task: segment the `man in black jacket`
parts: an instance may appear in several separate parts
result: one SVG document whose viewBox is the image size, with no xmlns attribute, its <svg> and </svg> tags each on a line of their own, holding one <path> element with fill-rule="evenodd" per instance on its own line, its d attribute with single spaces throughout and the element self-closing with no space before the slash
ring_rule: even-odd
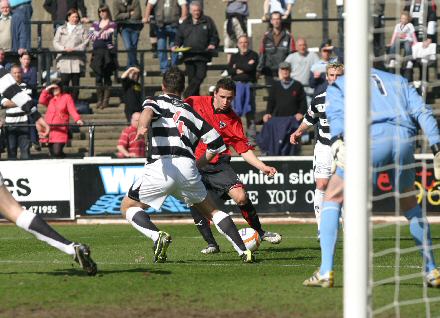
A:
<svg viewBox="0 0 440 318">
<path fill-rule="evenodd" d="M 213 20 L 209 17 L 203 14 L 201 2 L 196 1 L 192 1 L 190 5 L 190 16 L 179 26 L 173 50 L 177 47 L 191 47 L 189 51 L 183 54 L 183 59 L 186 69 L 186 73 L 188 77 L 188 85 L 183 95 L 185 98 L 189 96 L 196 96 L 200 95 L 200 87 L 207 73 L 207 62 L 211 62 L 212 53 L 217 47 L 219 43 L 219 39 L 218 32 Z"/>
<path fill-rule="evenodd" d="M 288 55 L 296 51 L 294 38 L 282 25 L 282 17 L 280 12 L 273 12 L 271 15 L 271 21 L 272 29 L 265 33 L 260 44 L 259 61 L 256 71 L 265 76 L 265 81 L 267 85 L 273 85 L 278 72 L 278 65 L 286 59 Z"/>
<path fill-rule="evenodd" d="M 50 14 L 54 25 L 54 32 L 56 31 L 57 27 L 63 25 L 66 19 L 66 15 L 69 10 L 73 8 L 81 12 L 82 17 L 81 22 L 86 23 L 90 21 L 87 17 L 87 9 L 84 4 L 84 0 L 45 0 L 43 6 L 46 11 Z"/>
<path fill-rule="evenodd" d="M 276 81 L 270 90 L 266 113 L 263 117 L 263 122 L 268 122 L 273 117 L 289 117 L 294 116 L 299 123 L 303 118 L 307 108 L 306 94 L 305 94 L 303 85 L 290 77 L 291 67 L 290 63 L 286 62 L 282 62 L 279 66 L 279 77 L 280 81 Z"/>
</svg>

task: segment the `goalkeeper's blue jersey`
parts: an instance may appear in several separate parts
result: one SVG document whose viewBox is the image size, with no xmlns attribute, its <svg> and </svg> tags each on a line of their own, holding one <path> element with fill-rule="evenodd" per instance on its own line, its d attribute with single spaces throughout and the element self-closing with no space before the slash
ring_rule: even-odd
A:
<svg viewBox="0 0 440 318">
<path fill-rule="evenodd" d="M 373 130 L 375 124 L 386 123 L 394 125 L 408 130 L 415 136 L 417 132 L 417 122 L 428 138 L 430 146 L 440 142 L 440 138 L 437 123 L 433 115 L 430 107 L 424 103 L 422 98 L 413 87 L 408 84 L 407 80 L 400 76 L 381 71 L 376 69 L 372 69 L 370 77 L 371 97 L 370 120 Z M 344 101 L 345 77 L 342 76 L 332 85 L 327 88 L 327 100 L 326 113 L 330 126 L 330 132 L 332 137 L 344 134 Z M 348 105 L 351 107 L 356 107 L 356 105 Z M 367 120 L 365 119 L 359 118 L 359 120 Z"/>
</svg>

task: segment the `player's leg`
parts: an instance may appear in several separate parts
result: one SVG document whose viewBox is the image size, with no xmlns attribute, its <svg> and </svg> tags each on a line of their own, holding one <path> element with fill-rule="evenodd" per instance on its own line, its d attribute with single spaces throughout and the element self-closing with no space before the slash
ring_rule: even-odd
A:
<svg viewBox="0 0 440 318">
<path fill-rule="evenodd" d="M 193 206 L 191 206 L 190 209 L 195 225 L 205 241 L 209 244 L 207 247 L 201 250 L 201 253 L 206 254 L 218 253 L 220 250 L 218 245 L 214 237 L 210 227 L 210 221 L 205 217 Z"/>
<path fill-rule="evenodd" d="M 267 241 L 273 244 L 279 244 L 283 238 L 277 233 L 266 231 L 263 230 L 258 216 L 255 208 L 248 196 L 241 182 L 230 189 L 228 193 L 229 197 L 233 199 L 238 206 L 241 212 L 243 217 L 252 228 L 257 231 L 259 235 L 262 240 Z"/>
<path fill-rule="evenodd" d="M 314 168 L 314 175 L 316 186 L 314 194 L 314 211 L 318 229 L 318 233 L 317 238 L 320 239 L 320 234 L 321 214 L 323 201 L 326 188 L 327 188 L 328 182 L 332 174 L 331 171 L 333 157 L 330 146 L 322 144 L 318 141 L 314 149 L 314 160 L 313 164 Z"/>
<path fill-rule="evenodd" d="M 175 184 L 178 186 L 172 194 L 177 197 L 183 199 L 188 205 L 192 205 L 205 217 L 212 221 L 215 225 L 218 231 L 228 239 L 232 244 L 234 248 L 242 258 L 244 262 L 254 262 L 254 257 L 251 252 L 252 251 L 247 250 L 235 224 L 230 216 L 224 212 L 217 209 L 216 208 L 213 201 L 208 194 L 199 172 L 194 161 L 187 158 L 174 158 L 173 162 L 179 169 L 179 173 L 176 177 L 179 181 Z"/>
<path fill-rule="evenodd" d="M 399 182 L 400 202 L 400 207 L 401 211 L 409 221 L 409 226 L 410 232 L 417 246 L 420 250 L 425 268 L 426 278 L 428 285 L 432 287 L 440 287 L 440 274 L 437 269 L 432 249 L 432 243 L 429 222 L 422 212 L 421 206 L 417 204 L 417 200 L 414 193 L 415 169 L 410 166 L 414 164 L 414 158 L 413 153 L 414 151 L 412 143 L 401 143 L 399 146 L 399 166 L 397 178 Z M 411 168 L 405 168 L 409 166 Z"/>
<path fill-rule="evenodd" d="M 339 217 L 340 217 L 343 199 L 343 190 L 344 184 L 342 175 L 337 172 L 341 170 L 339 168 L 329 181 L 326 192 L 325 191 L 324 201 L 322 207 L 320 234 L 321 236 L 320 240 L 322 259 L 320 270 L 321 276 L 329 272 L 333 271 L 333 262 L 339 226 Z"/>
<path fill-rule="evenodd" d="M 168 233 L 159 230 L 151 220 L 149 216 L 145 211 L 149 206 L 128 196 L 125 196 L 121 203 L 121 213 L 133 227 L 145 236 L 149 238 L 154 242 L 153 251 L 154 256 L 153 258 L 153 262 L 165 262 L 167 259 L 166 252 L 171 241 L 171 237 Z"/>
<path fill-rule="evenodd" d="M 246 249 L 246 247 L 241 237 L 235 224 L 230 216 L 224 212 L 219 210 L 215 208 L 213 201 L 207 196 L 203 201 L 194 204 L 195 208 L 196 208 L 207 218 L 213 221 L 218 231 L 230 241 L 237 253 L 242 257 L 244 262 L 253 262 L 254 260 L 252 253 Z"/>
<path fill-rule="evenodd" d="M 193 206 L 191 206 L 190 209 L 194 222 L 203 238 L 208 243 L 207 247 L 201 250 L 201 253 L 206 254 L 218 253 L 220 250 L 218 244 L 215 239 L 211 230 L 210 225 L 210 220 L 201 214 L 200 211 Z M 216 173 L 207 173 L 203 170 L 199 170 L 203 184 L 208 192 L 213 197 L 221 197 L 224 192 L 221 188 L 219 192 L 219 190 L 215 183 L 215 178 Z M 213 166 L 212 164 L 208 166 Z"/>
<path fill-rule="evenodd" d="M 45 222 L 40 216 L 22 208 L 19 203 L 15 200 L 7 189 L 2 183 L 2 178 L 0 174 L 0 213 L 8 220 L 14 223 L 19 227 L 35 236 L 39 240 L 43 241 L 48 244 L 69 255 L 73 256 L 75 260 L 80 264 L 89 275 L 95 275 L 97 271 L 97 266 L 91 258 L 90 255 L 90 250 L 88 246 L 70 241 L 63 237 Z"/>
<path fill-rule="evenodd" d="M 409 186 L 401 195 L 400 202 L 401 210 L 409 222 L 410 233 L 412 235 L 417 247 L 419 247 L 423 260 L 425 266 L 424 270 L 427 275 L 435 271 L 435 276 L 431 282 L 428 282 L 431 286 L 440 287 L 440 274 L 436 269 L 436 265 L 432 249 L 432 243 L 429 223 L 426 217 L 424 217 L 420 205 L 417 204 L 417 200 L 414 194 L 410 194 L 410 192 L 414 192 L 414 188 Z"/>
<path fill-rule="evenodd" d="M 149 216 L 145 211 L 148 207 L 148 205 L 142 203 L 132 198 L 129 191 L 129 195 L 124 197 L 121 203 L 121 213 L 124 218 L 136 229 L 144 235 L 149 238 L 154 242 L 158 239 L 159 235 L 159 230 L 156 226 L 151 220 Z"/>
<path fill-rule="evenodd" d="M 151 220 L 149 215 L 144 211 L 150 206 L 158 210 L 165 200 L 167 195 L 166 190 L 174 183 L 173 179 L 169 176 L 166 181 L 163 171 L 167 171 L 166 163 L 161 160 L 156 161 L 145 166 L 143 175 L 135 181 L 124 198 L 121 203 L 121 213 L 133 227 L 145 236 L 149 238 L 154 242 L 153 251 L 154 255 L 153 262 L 165 262 L 167 258 L 166 252 L 171 241 L 171 237 L 168 233 L 159 230 Z"/>
<path fill-rule="evenodd" d="M 329 180 L 330 179 L 318 178 L 316 180 L 315 178 L 316 187 L 314 193 L 314 209 L 315 217 L 317 224 L 318 233 L 317 235 L 318 241 L 320 238 L 321 215 L 323 201 L 324 199 L 325 190 L 327 187 Z"/>
<path fill-rule="evenodd" d="M 315 272 L 313 276 L 305 281 L 302 285 L 316 287 L 333 287 L 334 278 L 333 277 L 333 272 L 334 256 L 337 239 L 339 223 L 339 218 L 343 200 L 343 188 L 344 184 L 343 179 L 343 169 L 338 168 L 335 173 L 330 179 L 325 194 L 321 214 L 320 242 L 321 248 L 321 265 L 319 271 Z"/>
<path fill-rule="evenodd" d="M 229 189 L 236 184 L 241 183 L 238 177 L 227 162 L 219 162 L 217 163 L 208 165 L 199 171 L 201 176 L 202 181 L 205 187 L 212 199 L 217 198 L 224 201 L 229 198 L 228 193 Z M 202 250 L 202 253 L 211 250 L 215 252 L 218 250 L 217 242 L 216 245 L 212 245 L 215 240 L 209 226 L 209 221 L 210 217 L 207 218 L 202 212 L 195 208 L 191 209 L 198 212 L 198 220 L 203 220 L 200 227 L 198 223 L 198 228 L 208 243 L 208 247 Z"/>
</svg>

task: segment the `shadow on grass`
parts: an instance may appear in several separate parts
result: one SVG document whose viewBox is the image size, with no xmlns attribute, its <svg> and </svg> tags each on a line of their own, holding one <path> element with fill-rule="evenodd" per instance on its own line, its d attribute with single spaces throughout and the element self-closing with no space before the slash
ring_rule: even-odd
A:
<svg viewBox="0 0 440 318">
<path fill-rule="evenodd" d="M 190 259 L 171 261 L 167 261 L 167 263 L 174 264 L 184 264 L 203 263 L 209 264 L 210 263 L 215 263 L 217 264 L 222 263 L 229 264 L 227 263 L 232 263 L 243 264 L 240 258 L 223 259 L 213 258 L 209 258 L 209 256 L 208 255 L 206 259 Z M 258 257 L 254 263 L 258 263 L 260 260 L 259 261 Z"/>
<path fill-rule="evenodd" d="M 401 286 L 414 286 L 418 288 L 419 288 L 423 287 L 423 283 L 421 280 L 419 283 L 413 282 L 415 283 L 407 282 L 402 282 L 402 281 L 398 284 Z M 381 284 L 380 286 L 376 286 L 373 288 L 378 289 L 380 289 L 380 287 L 390 286 L 394 286 L 395 288 L 396 284 L 391 282 L 389 283 Z M 434 290 L 436 289 L 431 289 Z"/>
<path fill-rule="evenodd" d="M 45 271 L 31 272 L 29 271 L 25 272 L 21 271 L 13 272 L 0 272 L 0 275 L 33 274 L 55 276 L 88 276 L 86 272 L 79 268 L 72 268 L 68 269 L 62 269 L 50 271 Z M 122 269 L 102 270 L 98 268 L 98 272 L 96 276 L 101 276 L 110 274 L 129 273 L 143 273 L 149 275 L 149 274 L 160 275 L 169 275 L 173 273 L 168 270 L 158 270 L 143 268 Z"/>
<path fill-rule="evenodd" d="M 297 252 L 305 250 L 312 251 L 320 251 L 320 247 L 319 246 L 307 247 L 280 247 L 270 246 L 272 247 L 268 247 L 261 249 L 257 250 L 259 251 L 262 252 L 279 253 L 292 252 Z"/>
</svg>

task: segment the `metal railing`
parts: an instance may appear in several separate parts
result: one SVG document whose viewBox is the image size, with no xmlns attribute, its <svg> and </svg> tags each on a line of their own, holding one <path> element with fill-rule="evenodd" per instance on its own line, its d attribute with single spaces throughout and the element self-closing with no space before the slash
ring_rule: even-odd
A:
<svg viewBox="0 0 440 318">
<path fill-rule="evenodd" d="M 95 133 L 96 127 L 119 127 L 123 126 L 126 127 L 128 126 L 127 122 L 84 122 L 84 124 L 80 125 L 72 123 L 66 124 L 49 124 L 50 127 L 61 127 L 76 128 L 87 127 L 88 129 L 89 142 L 88 157 L 95 157 Z M 5 123 L 0 129 L 0 135 L 5 134 L 6 128 L 9 127 L 35 127 L 35 124 L 17 124 Z M 116 149 L 116 143 L 115 146 Z"/>
</svg>

